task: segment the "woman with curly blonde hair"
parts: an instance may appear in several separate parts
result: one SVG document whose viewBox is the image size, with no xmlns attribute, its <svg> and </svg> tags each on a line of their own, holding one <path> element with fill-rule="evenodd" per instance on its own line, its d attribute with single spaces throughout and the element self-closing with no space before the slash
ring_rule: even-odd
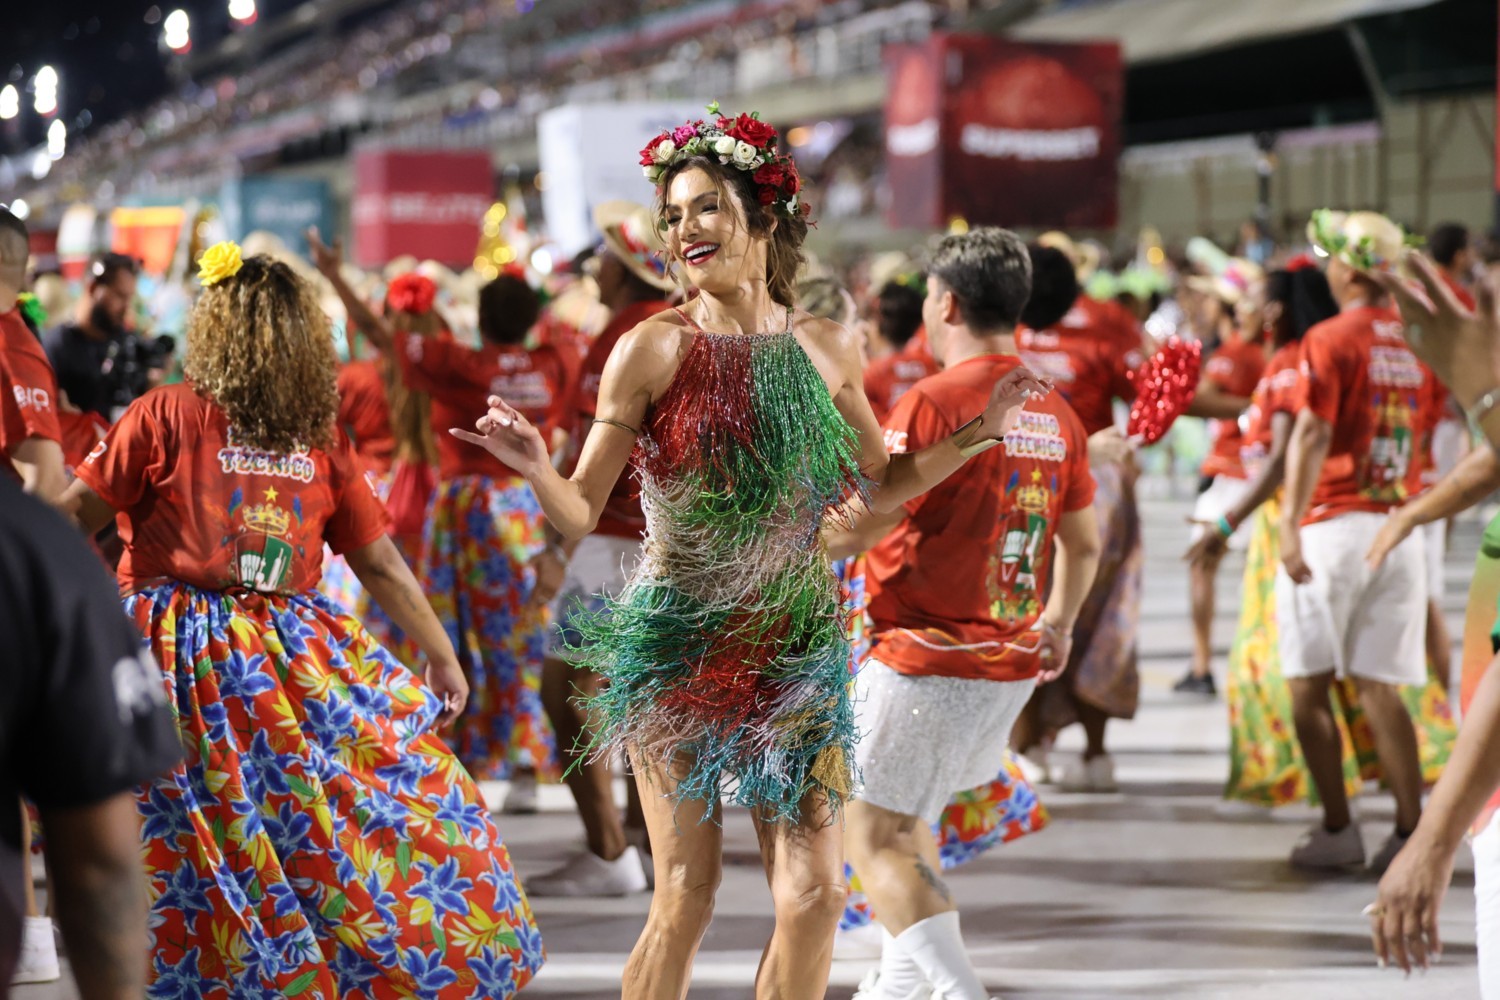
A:
<svg viewBox="0 0 1500 1000">
<path fill-rule="evenodd" d="M 203 293 L 189 319 L 184 384 L 159 388 L 134 403 L 79 469 L 63 503 L 91 533 L 116 516 L 125 551 L 118 568 L 125 606 L 159 661 L 188 760 L 139 794 L 145 860 L 153 902 L 152 996 L 456 997 L 513 995 L 542 964 L 541 940 L 504 848 L 471 780 L 436 733 L 462 711 L 469 691 L 450 643 L 387 532 L 387 518 L 336 421 L 335 359 L 329 323 L 309 289 L 286 265 L 260 255 L 242 261 L 234 244 L 219 244 L 199 262 Z M 369 593 L 420 648 L 428 663 L 425 685 L 369 636 L 358 622 L 315 592 L 325 544 L 345 557 Z"/>
</svg>

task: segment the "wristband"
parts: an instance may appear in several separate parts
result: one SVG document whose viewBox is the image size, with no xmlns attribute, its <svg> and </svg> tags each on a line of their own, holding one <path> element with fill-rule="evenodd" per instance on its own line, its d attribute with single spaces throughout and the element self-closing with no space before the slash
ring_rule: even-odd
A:
<svg viewBox="0 0 1500 1000">
<path fill-rule="evenodd" d="M 1235 532 L 1235 527 L 1226 515 L 1221 515 L 1216 524 L 1217 529 L 1226 540 L 1230 538 Z"/>
<path fill-rule="evenodd" d="M 1001 443 L 1001 439 L 994 438 L 976 439 L 983 422 L 983 415 L 981 414 L 962 426 L 953 434 L 952 439 L 958 448 L 963 458 L 968 459 Z"/>
<path fill-rule="evenodd" d="M 1466 417 L 1470 424 L 1476 427 L 1493 410 L 1500 404 L 1500 386 L 1483 394 L 1466 412 Z"/>
</svg>

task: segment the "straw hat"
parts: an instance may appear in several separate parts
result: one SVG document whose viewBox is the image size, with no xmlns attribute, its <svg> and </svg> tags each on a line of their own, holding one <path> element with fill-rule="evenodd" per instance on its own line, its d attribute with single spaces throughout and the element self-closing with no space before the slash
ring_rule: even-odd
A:
<svg viewBox="0 0 1500 1000">
<path fill-rule="evenodd" d="M 1036 238 L 1036 243 L 1041 246 L 1059 250 L 1073 263 L 1079 282 L 1085 284 L 1098 268 L 1102 260 L 1102 252 L 1100 248 L 1088 241 L 1075 242 L 1064 231 L 1047 231 Z"/>
<path fill-rule="evenodd" d="M 1368 211 L 1345 212 L 1321 209 L 1312 213 L 1306 232 L 1308 240 L 1321 255 L 1336 257 L 1358 270 L 1382 270 L 1390 268 L 1399 261 L 1403 251 L 1411 240 L 1401 226 L 1380 213 Z"/>
<path fill-rule="evenodd" d="M 1264 280 L 1264 271 L 1258 265 L 1242 258 L 1229 258 L 1222 270 L 1215 274 L 1189 277 L 1186 282 L 1189 288 L 1199 292 L 1212 295 L 1231 305 L 1237 305 L 1254 286 Z"/>
<path fill-rule="evenodd" d="M 626 200 L 611 200 L 596 206 L 593 212 L 593 224 L 601 232 L 605 246 L 635 276 L 659 291 L 671 292 L 677 287 L 667 270 L 665 250 L 649 210 L 644 206 Z"/>
</svg>

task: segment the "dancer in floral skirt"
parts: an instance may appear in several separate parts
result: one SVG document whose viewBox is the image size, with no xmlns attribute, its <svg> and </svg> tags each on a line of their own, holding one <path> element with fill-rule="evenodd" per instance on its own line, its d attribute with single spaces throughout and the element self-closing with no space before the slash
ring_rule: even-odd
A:
<svg viewBox="0 0 1500 1000">
<path fill-rule="evenodd" d="M 144 854 L 152 900 L 152 998 L 321 998 L 327 1000 L 511 997 L 543 962 L 540 937 L 503 845 L 474 784 L 436 733 L 463 710 L 468 690 L 451 645 L 387 533 L 387 516 L 369 489 L 346 438 L 336 429 L 335 358 L 328 323 L 308 287 L 283 264 L 220 243 L 199 262 L 205 291 L 190 318 L 184 384 L 160 388 L 134 403 L 79 470 L 63 501 L 89 531 L 117 516 L 125 553 L 118 568 L 126 607 L 159 661 L 188 760 L 140 793 Z M 429 664 L 424 685 L 342 611 L 316 593 L 324 542 L 347 558 L 364 585 L 421 648 Z"/>
</svg>

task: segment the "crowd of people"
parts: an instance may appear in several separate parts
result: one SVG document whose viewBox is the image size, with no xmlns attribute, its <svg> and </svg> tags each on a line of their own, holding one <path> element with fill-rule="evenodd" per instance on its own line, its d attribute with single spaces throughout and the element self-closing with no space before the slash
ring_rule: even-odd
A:
<svg viewBox="0 0 1500 1000">
<path fill-rule="evenodd" d="M 220 243 L 201 253 L 181 354 L 131 331 L 137 264 L 102 255 L 66 310 L 41 305 L 23 221 L 0 210 L 0 450 L 12 474 L 0 487 L 0 580 L 24 656 L 0 751 L 14 806 L 2 833 L 9 881 L 30 842 L 45 843 L 48 894 L 84 997 L 503 997 L 523 989 L 546 957 L 528 897 L 653 895 L 623 986 L 626 997 L 682 997 L 714 907 L 727 807 L 749 812 L 761 846 L 777 922 L 757 977 L 757 995 L 822 997 L 834 954 L 876 960 L 859 997 L 985 999 L 944 872 L 1047 823 L 1036 788 L 1117 791 L 1108 724 L 1138 710 L 1142 446 L 1126 413 L 1169 358 L 1201 358 L 1201 379 L 1168 413 L 1212 422 L 1186 553 L 1195 648 L 1178 692 L 1213 697 L 1215 583 L 1228 548 L 1245 549 L 1244 598 L 1225 676 L 1232 758 L 1224 797 L 1268 807 L 1315 800 L 1323 812 L 1288 860 L 1303 870 L 1385 873 L 1369 915 L 1380 960 L 1422 966 L 1440 949 L 1435 920 L 1458 841 L 1500 783 L 1493 649 L 1500 543 L 1486 536 L 1459 676 L 1440 609 L 1444 521 L 1500 485 L 1500 461 L 1472 433 L 1500 442 L 1496 306 L 1462 226 L 1439 226 L 1415 255 L 1401 226 L 1376 213 L 1325 211 L 1260 259 L 1200 253 L 1178 273 L 1137 263 L 1113 275 L 1092 243 L 980 226 L 839 273 L 807 258 L 808 194 L 784 141 L 768 123 L 715 110 L 649 141 L 641 156 L 655 199 L 596 206 L 600 245 L 539 285 L 519 266 L 479 285 L 469 304 L 439 268 L 355 273 L 332 234 L 308 232 L 308 258 Z M 536 811 L 538 783 L 565 781 L 576 803 L 585 845 L 555 871 L 517 874 L 501 837 L 505 816 Z M 51 922 L 27 895 L 24 914 L 0 908 L 0 975 L 25 983 L 59 975 Z M 1500 832 L 1476 838 L 1481 981 L 1500 997 L 1500 954 L 1483 937 L 1500 919 Z M 1369 852 L 1348 803 L 1361 781 L 1382 781 L 1396 802 L 1394 829 Z M 1054 776 L 1050 748 L 1075 723 L 1086 749 Z M 486 802 L 477 781 L 507 780 L 505 801 Z M 346 326 L 350 358 L 335 353 L 332 311 Z M 613 795 L 619 769 L 632 777 L 623 811 Z M 103 609 L 112 570 L 125 610 Z"/>
</svg>

